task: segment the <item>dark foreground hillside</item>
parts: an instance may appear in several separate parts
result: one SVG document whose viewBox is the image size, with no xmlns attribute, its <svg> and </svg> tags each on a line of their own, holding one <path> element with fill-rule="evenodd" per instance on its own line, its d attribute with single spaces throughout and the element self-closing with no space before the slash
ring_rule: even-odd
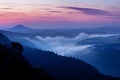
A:
<svg viewBox="0 0 120 80">
<path fill-rule="evenodd" d="M 52 80 L 44 70 L 45 69 L 39 69 L 41 68 L 37 69 L 33 68 L 32 67 L 29 63 L 24 57 L 21 52 L 22 52 L 22 47 L 19 46 L 18 43 L 12 43 L 11 42 L 12 46 L 11 48 L 7 48 L 6 46 L 0 44 L 0 80 Z"/>
<path fill-rule="evenodd" d="M 0 34 L 0 41 L 3 41 L 3 42 L 1 42 L 0 47 L 0 80 L 53 80 L 47 73 L 44 69 L 39 68 L 37 69 L 38 68 L 33 68 L 22 54 L 23 48 L 21 44 L 14 42 L 10 42 L 7 37 L 3 36 L 5 35 Z M 7 41 L 9 42 L 4 42 L 6 41 Z M 5 44 L 7 43 L 8 45 Z"/>
<path fill-rule="evenodd" d="M 5 35 L 0 34 L 0 41 L 3 41 L 2 39 L 4 38 L 4 42 L 1 43 L 0 46 L 0 80 L 53 80 L 53 78 L 57 80 L 118 80 L 120 79 L 109 77 L 111 76 L 107 76 L 100 74 L 98 70 L 90 65 L 80 60 L 75 60 L 77 59 L 67 57 L 59 56 L 52 52 L 39 50 L 38 49 L 34 49 L 27 47 L 22 48 L 24 47 L 20 44 L 15 42 L 8 41 L 10 40 L 4 36 Z M 4 44 L 5 41 L 8 45 Z M 23 51 L 24 57 L 22 54 Z M 6 42 L 7 41 L 9 42 Z"/>
<path fill-rule="evenodd" d="M 51 76 L 58 80 L 119 80 L 119 78 L 114 78 L 110 76 L 104 75 L 100 73 L 99 72 L 97 69 L 90 65 L 80 60 L 78 60 L 74 58 L 70 57 L 60 56 L 52 52 L 39 50 L 40 49 L 35 49 L 27 47 L 23 47 L 25 48 L 24 53 L 24 55 L 27 59 L 32 65 L 33 66 L 37 68 L 39 67 L 44 68 L 50 75 L 51 73 Z"/>
</svg>

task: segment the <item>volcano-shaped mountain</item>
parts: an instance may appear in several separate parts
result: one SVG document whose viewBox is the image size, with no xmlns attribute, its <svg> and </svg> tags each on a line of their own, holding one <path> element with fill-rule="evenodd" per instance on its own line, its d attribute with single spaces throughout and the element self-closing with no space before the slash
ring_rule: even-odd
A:
<svg viewBox="0 0 120 80">
<path fill-rule="evenodd" d="M 23 25 L 18 25 L 14 27 L 8 29 L 8 31 L 17 32 L 27 32 L 32 30 L 32 29 Z"/>
</svg>

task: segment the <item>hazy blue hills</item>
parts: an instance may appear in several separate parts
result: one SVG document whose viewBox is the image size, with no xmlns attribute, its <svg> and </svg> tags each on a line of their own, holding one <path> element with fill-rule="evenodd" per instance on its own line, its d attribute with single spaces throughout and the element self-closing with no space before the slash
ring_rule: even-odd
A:
<svg viewBox="0 0 120 80">
<path fill-rule="evenodd" d="M 108 32 L 110 33 L 99 33 L 101 34 L 95 33 L 89 33 L 91 34 L 83 33 L 79 33 L 79 32 L 83 32 L 78 29 L 65 29 L 61 31 L 61 29 L 51 30 L 41 30 L 40 32 L 32 33 L 22 33 L 18 32 L 4 31 L 1 30 L 0 32 L 7 36 L 10 40 L 19 42 L 20 43 L 23 45 L 33 48 L 36 48 L 48 51 L 52 51 L 55 52 L 60 55 L 62 54 L 65 56 L 71 56 L 78 59 L 82 60 L 92 65 L 98 69 L 101 73 L 110 75 L 118 77 L 120 76 L 120 71 L 119 64 L 120 66 L 119 58 L 120 54 L 119 53 L 120 49 L 119 48 L 120 37 L 119 33 L 111 33 L 112 30 L 118 30 L 119 32 L 119 27 L 115 28 L 116 27 L 110 27 L 111 31 L 108 30 L 108 31 L 106 29 L 110 29 L 107 27 L 105 27 L 105 30 Z M 81 46 L 87 46 L 85 45 L 90 45 L 92 46 L 81 51 L 81 47 L 79 51 L 77 48 L 79 48 Z M 71 45 L 72 43 L 73 47 L 71 48 L 70 44 Z M 95 28 L 96 32 L 98 31 Z M 73 48 L 73 52 L 71 51 Z M 117 46 L 117 49 L 113 49 L 116 48 Z M 105 61 L 103 60 L 108 59 Z M 78 32 L 74 32 L 77 31 L 79 31 Z M 108 48 L 111 47 L 113 48 Z M 57 48 L 57 52 L 56 50 Z M 111 64 L 110 62 L 111 60 Z M 76 35 L 78 36 L 75 36 Z M 115 46 L 112 46 L 113 45 Z M 103 59 L 104 58 L 106 59 Z"/>
<path fill-rule="evenodd" d="M 94 45 L 95 44 L 95 45 L 104 44 L 108 43 L 109 44 L 109 43 L 120 43 L 120 34 L 116 34 L 115 36 L 114 34 L 110 34 L 110 36 L 107 37 L 107 36 L 105 36 L 104 35 L 102 37 L 99 37 L 99 35 L 96 35 L 96 37 L 91 37 L 91 38 L 88 38 L 81 41 L 79 41 L 76 43 L 77 45 L 87 45 L 88 44 Z M 108 34 L 109 35 L 109 34 Z M 98 37 L 97 37 L 98 36 Z"/>
<path fill-rule="evenodd" d="M 96 66 L 99 70 L 100 68 L 102 73 L 106 73 L 110 75 L 119 76 L 120 76 L 120 67 L 119 69 L 120 65 L 120 43 L 108 43 L 110 44 L 106 43 L 107 44 L 103 44 L 99 45 L 101 44 L 94 46 L 93 53 L 92 51 L 93 54 L 96 53 L 95 56 L 97 57 L 92 59 L 96 61 L 92 61 L 95 66 L 96 64 Z M 108 67 L 105 66 L 110 66 Z"/>
<path fill-rule="evenodd" d="M 86 50 L 89 50 L 88 54 L 87 52 L 86 55 L 82 56 L 80 54 L 76 54 L 74 57 L 81 59 L 88 63 L 93 65 L 94 66 L 101 72 L 105 74 L 113 75 L 114 76 L 118 76 L 119 78 L 120 74 L 120 67 L 119 69 L 120 65 L 120 35 L 115 35 L 117 36 L 101 37 L 88 38 L 86 39 L 81 41 L 77 41 L 79 42 L 75 44 L 78 45 L 91 45 L 93 46 Z"/>
<path fill-rule="evenodd" d="M 119 78 L 113 78 L 109 76 L 107 76 L 100 74 L 98 70 L 92 66 L 80 60 L 76 60 L 78 59 L 68 57 L 60 56 L 52 52 L 47 51 L 43 51 L 38 49 L 26 47 L 22 47 L 22 45 L 18 43 L 14 42 L 12 42 L 10 46 L 7 46 L 3 44 L 0 44 L 0 54 L 1 56 L 0 61 L 2 65 L 0 65 L 0 74 L 4 75 L 2 76 L 0 76 L 1 80 L 6 80 L 4 79 L 11 80 L 45 80 L 49 80 L 53 79 L 51 78 L 47 75 L 47 73 L 52 77 L 57 80 L 119 80 Z M 39 71 L 36 69 L 35 68 L 42 68 L 46 70 L 47 72 L 48 73 L 42 72 L 44 70 L 39 70 Z M 5 40 L 6 42 L 8 38 L 2 35 L 0 36 L 7 39 Z M 21 52 L 21 51 L 23 50 L 23 56 Z M 32 66 L 34 67 L 33 69 Z M 24 57 L 25 55 L 25 59 Z"/>
<path fill-rule="evenodd" d="M 38 61 L 33 58 L 36 58 L 31 56 L 34 55 L 32 54 L 28 55 L 30 51 L 37 54 L 33 54 L 35 55 L 39 55 L 39 53 L 42 53 L 42 49 L 43 50 L 47 50 L 45 51 L 51 54 L 56 52 L 56 54 L 67 56 L 70 56 L 80 60 L 82 60 L 92 65 L 98 69 L 101 73 L 113 76 L 119 77 L 120 75 L 120 71 L 119 67 L 120 63 L 119 61 L 120 55 L 120 48 L 119 50 L 120 44 L 119 46 L 120 38 L 120 27 L 111 26 L 107 27 L 95 28 L 87 28 L 69 29 L 34 29 L 27 27 L 23 25 L 18 25 L 6 31 L 0 30 L 0 32 L 4 34 L 6 36 L 12 41 L 18 42 L 25 46 L 27 46 L 25 50 L 26 52 L 28 53 L 25 53 L 27 58 L 34 66 L 40 66 L 36 63 L 40 63 L 35 61 Z M 85 48 L 80 46 L 85 46 L 87 45 L 91 46 L 85 49 Z M 31 59 L 34 60 L 32 63 Z M 28 57 L 26 55 L 30 56 L 32 57 Z M 38 48 L 39 49 L 34 49 L 34 48 Z M 41 61 L 40 64 L 43 64 Z M 36 57 L 38 60 L 40 59 Z M 52 68 L 54 66 L 53 64 Z M 26 51 L 27 50 L 28 48 L 28 51 Z M 49 52 L 50 51 L 51 51 L 53 52 Z M 51 69 L 46 69 L 49 70 Z M 4 39 L 3 41 L 5 41 Z M 41 50 L 39 50 L 40 48 Z M 84 50 L 82 50 L 83 48 Z M 60 74 L 59 72 L 58 74 Z M 43 52 L 44 54 L 44 51 Z"/>
<path fill-rule="evenodd" d="M 100 74 L 97 69 L 96 69 L 90 65 L 80 60 L 75 60 L 77 59 L 67 57 L 59 56 L 56 54 L 52 52 L 46 51 L 42 51 L 37 49 L 27 48 L 26 46 L 24 53 L 24 54 L 34 67 L 41 67 L 45 69 L 53 76 L 57 79 L 60 80 L 65 80 L 67 79 L 72 80 L 76 79 L 80 80 L 83 79 L 88 80 L 90 78 L 94 80 L 95 79 L 100 76 Z M 86 76 L 87 78 L 84 77 Z M 99 78 L 97 79 L 99 80 Z"/>
<path fill-rule="evenodd" d="M 94 45 L 90 48 L 88 49 L 90 49 L 89 53 L 86 53 L 86 55 L 82 55 L 82 57 L 80 54 L 76 54 L 74 57 L 81 59 L 86 62 L 92 65 L 98 69 L 101 73 L 110 75 L 118 77 L 120 76 L 120 43 L 101 43 Z"/>
<path fill-rule="evenodd" d="M 63 28 L 57 29 L 35 29 L 27 27 L 23 25 L 18 25 L 12 28 L 6 29 L 6 31 L 17 32 L 24 33 L 28 33 L 34 35 L 39 35 L 44 37 L 45 36 L 60 36 L 73 37 L 77 35 L 82 32 L 90 34 L 103 34 L 107 33 L 110 34 L 115 33 L 113 34 L 120 33 L 120 27 L 114 26 L 103 27 L 91 28 L 92 27 L 88 28 L 80 28 L 66 29 L 68 28 L 64 29 Z"/>
</svg>

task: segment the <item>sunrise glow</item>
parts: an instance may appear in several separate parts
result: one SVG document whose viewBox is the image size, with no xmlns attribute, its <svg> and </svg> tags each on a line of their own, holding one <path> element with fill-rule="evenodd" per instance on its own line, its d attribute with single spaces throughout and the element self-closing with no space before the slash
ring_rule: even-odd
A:
<svg viewBox="0 0 120 80">
<path fill-rule="evenodd" d="M 50 24 L 55 24 L 53 23 L 60 24 L 70 24 L 68 23 L 76 24 L 76 23 L 78 24 L 77 27 L 80 27 L 80 25 L 85 24 L 90 24 L 95 25 L 99 24 L 106 25 L 119 25 L 120 23 L 120 4 L 119 6 L 120 0 L 115 1 L 111 0 L 106 0 L 106 2 L 103 0 L 91 0 L 91 2 L 88 1 L 90 0 L 76 0 L 72 1 L 66 0 L 59 0 L 61 1 L 55 0 L 19 0 L 0 0 L 0 26 L 10 26 L 12 25 L 23 24 L 28 26 L 39 27 L 40 29 L 40 25 L 44 25 L 49 26 Z M 52 28 L 53 25 L 51 25 Z"/>
</svg>

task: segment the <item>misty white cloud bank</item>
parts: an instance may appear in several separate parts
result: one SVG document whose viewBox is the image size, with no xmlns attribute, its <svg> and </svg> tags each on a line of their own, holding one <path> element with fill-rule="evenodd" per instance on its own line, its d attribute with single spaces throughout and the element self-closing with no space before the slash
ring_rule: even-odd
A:
<svg viewBox="0 0 120 80">
<path fill-rule="evenodd" d="M 35 38 L 24 37 L 25 40 L 27 40 L 36 45 L 36 47 L 43 50 L 52 51 L 60 55 L 67 56 L 73 56 L 77 54 L 82 55 L 89 55 L 90 51 L 90 50 L 95 46 L 90 44 L 84 45 L 77 45 L 77 43 L 83 40 L 93 38 L 100 37 L 98 38 L 103 38 L 112 36 L 116 36 L 120 34 L 91 34 L 81 33 L 77 36 L 72 38 L 68 38 L 63 36 L 49 37 L 51 36 L 46 37 L 42 37 L 38 35 L 36 36 L 35 37 Z"/>
</svg>

